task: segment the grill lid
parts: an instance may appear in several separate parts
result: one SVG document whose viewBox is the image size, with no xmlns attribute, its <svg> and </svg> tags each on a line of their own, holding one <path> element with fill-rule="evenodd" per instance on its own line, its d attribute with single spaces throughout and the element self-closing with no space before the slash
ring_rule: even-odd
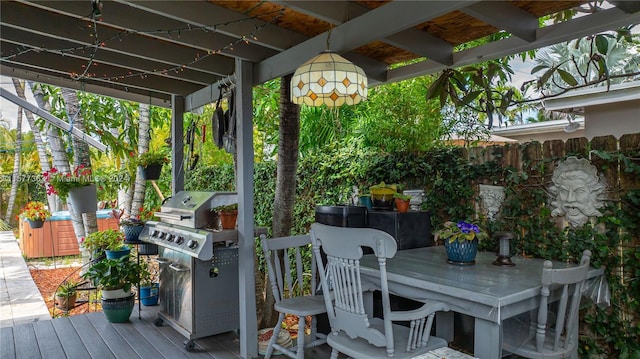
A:
<svg viewBox="0 0 640 359">
<path fill-rule="evenodd" d="M 237 203 L 237 192 L 212 192 L 190 191 L 181 191 L 168 199 L 161 207 L 161 212 L 156 212 L 156 216 L 160 218 L 162 222 L 178 225 L 191 228 L 202 228 L 210 225 L 214 215 L 210 213 L 212 208 L 222 205 Z"/>
</svg>

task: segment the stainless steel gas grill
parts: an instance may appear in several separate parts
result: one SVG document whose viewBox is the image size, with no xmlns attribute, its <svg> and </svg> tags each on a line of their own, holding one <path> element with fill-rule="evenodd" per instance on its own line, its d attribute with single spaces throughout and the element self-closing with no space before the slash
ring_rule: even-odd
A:
<svg viewBox="0 0 640 359">
<path fill-rule="evenodd" d="M 214 217 L 210 210 L 218 206 L 237 202 L 237 195 L 233 192 L 201 192 L 183 191 L 170 198 L 156 215 L 161 221 L 148 221 L 139 237 L 141 241 L 157 244 L 159 248 L 158 260 L 160 269 L 160 289 L 159 293 L 160 309 L 155 325 L 161 325 L 166 322 L 186 337 L 185 348 L 190 351 L 194 348 L 194 339 L 239 329 L 239 307 L 237 230 L 215 230 Z"/>
</svg>

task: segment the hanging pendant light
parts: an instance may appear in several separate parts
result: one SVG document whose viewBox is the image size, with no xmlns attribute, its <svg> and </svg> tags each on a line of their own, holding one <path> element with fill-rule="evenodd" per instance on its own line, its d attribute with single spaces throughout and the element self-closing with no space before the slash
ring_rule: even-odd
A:
<svg viewBox="0 0 640 359">
<path fill-rule="evenodd" d="M 296 70 L 291 80 L 291 102 L 298 104 L 305 104 L 311 106 L 320 106 L 324 104 L 330 107 L 338 107 L 344 104 L 354 105 L 367 98 L 367 76 L 361 68 L 334 52 L 327 50 L 303 64 Z"/>
</svg>

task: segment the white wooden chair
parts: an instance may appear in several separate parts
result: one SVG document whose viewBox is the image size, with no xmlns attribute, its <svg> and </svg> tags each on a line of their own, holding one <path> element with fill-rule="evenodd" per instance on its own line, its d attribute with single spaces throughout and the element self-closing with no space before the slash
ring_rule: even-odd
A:
<svg viewBox="0 0 640 359">
<path fill-rule="evenodd" d="M 339 352 L 354 358 L 370 359 L 375 358 L 410 358 L 447 345 L 445 340 L 430 335 L 435 312 L 440 310 L 449 311 L 448 305 L 440 302 L 428 302 L 418 309 L 406 311 L 391 311 L 386 269 L 386 260 L 395 256 L 397 245 L 395 239 L 385 232 L 367 228 L 353 228 L 337 227 L 314 223 L 311 228 L 311 236 L 316 260 L 321 261 L 320 246 L 327 256 L 326 277 L 322 266 L 319 267 L 321 283 L 332 331 L 327 338 L 327 342 L 332 348 L 331 359 L 337 358 Z M 359 269 L 363 251 L 361 247 L 370 247 L 378 259 L 380 274 L 379 288 L 381 292 L 384 318 L 380 319 L 368 314 L 363 301 L 363 288 Z M 393 322 L 409 322 L 408 328 Z"/>
<path fill-rule="evenodd" d="M 585 249 L 579 266 L 570 268 L 554 269 L 550 261 L 544 261 L 542 272 L 542 287 L 540 292 L 538 309 L 522 316 L 507 320 L 503 323 L 503 351 L 527 358 L 577 358 L 579 311 L 579 306 L 589 267 L 591 252 Z M 549 310 L 551 304 L 553 309 Z"/>
<path fill-rule="evenodd" d="M 306 235 L 273 238 L 269 239 L 264 235 L 260 235 L 267 265 L 269 278 L 275 301 L 274 307 L 279 313 L 278 322 L 275 326 L 265 354 L 266 359 L 271 358 L 275 349 L 292 358 L 304 359 L 304 348 L 320 345 L 326 343 L 326 335 L 316 332 L 316 320 L 315 316 L 326 312 L 323 296 L 315 294 L 316 285 L 317 269 L 315 258 L 311 255 L 311 265 L 309 270 L 305 270 L 302 255 L 304 247 L 310 250 L 310 237 Z M 298 317 L 298 335 L 296 345 L 290 348 L 284 347 L 276 343 L 284 319 L 287 313 Z M 305 342 L 305 325 L 307 316 L 311 316 L 311 334 Z M 303 293 L 303 285 L 305 277 L 310 279 L 310 288 L 311 292 L 308 296 Z"/>
</svg>

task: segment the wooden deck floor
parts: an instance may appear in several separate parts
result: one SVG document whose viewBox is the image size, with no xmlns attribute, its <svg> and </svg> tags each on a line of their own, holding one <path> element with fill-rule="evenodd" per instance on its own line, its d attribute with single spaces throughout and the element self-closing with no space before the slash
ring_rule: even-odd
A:
<svg viewBox="0 0 640 359">
<path fill-rule="evenodd" d="M 186 338 L 166 324 L 158 328 L 152 323 L 156 317 L 157 307 L 143 307 L 141 313 L 142 319 L 138 319 L 137 306 L 128 323 L 109 323 L 102 312 L 97 312 L 81 315 L 17 325 L 0 329 L 0 359 L 41 358 L 47 359 L 68 358 L 150 358 L 155 359 L 168 358 L 202 358 L 233 359 L 240 358 L 238 333 L 231 332 L 195 340 L 196 350 L 192 352 L 185 351 L 183 344 Z M 305 354 L 305 358 L 329 358 L 331 349 L 326 346 L 308 349 Z"/>
</svg>

